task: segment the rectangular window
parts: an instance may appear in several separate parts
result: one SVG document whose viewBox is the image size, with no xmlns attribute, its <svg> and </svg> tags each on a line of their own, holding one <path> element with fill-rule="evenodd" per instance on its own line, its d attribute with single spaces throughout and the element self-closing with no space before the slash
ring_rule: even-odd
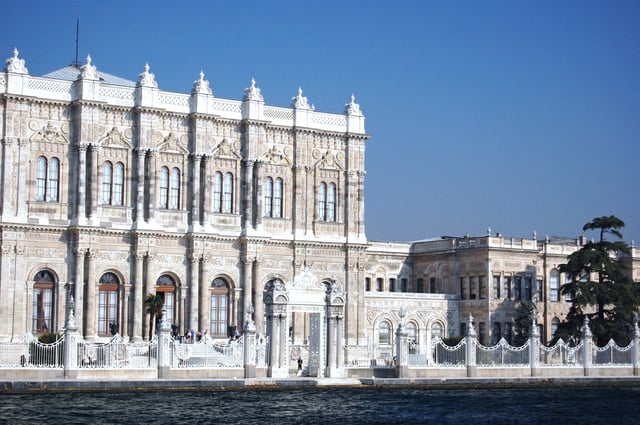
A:
<svg viewBox="0 0 640 425">
<path fill-rule="evenodd" d="M 481 344 L 486 344 L 486 327 L 484 322 L 479 322 L 478 329 L 479 329 L 478 333 L 478 337 Z"/>
<path fill-rule="evenodd" d="M 573 283 L 573 276 L 569 273 L 567 273 L 565 279 L 565 284 L 568 284 L 566 285 Z M 572 300 L 571 294 L 570 292 L 566 292 L 564 295 L 564 298 L 566 302 L 571 302 Z"/>
<path fill-rule="evenodd" d="M 389 291 L 391 292 L 395 292 L 396 290 L 396 279 L 394 278 L 390 278 L 389 281 Z"/>
<path fill-rule="evenodd" d="M 487 296 L 487 292 L 486 281 L 483 276 L 479 276 L 478 278 L 479 288 L 479 298 L 484 300 Z"/>
<path fill-rule="evenodd" d="M 435 277 L 431 277 L 429 283 L 429 292 L 432 293 L 437 293 L 436 280 L 436 278 Z"/>
<path fill-rule="evenodd" d="M 175 301 L 174 293 L 169 292 L 165 292 L 164 295 L 164 307 L 166 316 L 166 320 L 171 324 L 173 324 L 174 320 L 174 299 Z"/>
<path fill-rule="evenodd" d="M 424 291 L 424 281 L 422 278 L 418 278 L 420 279 L 417 279 L 417 292 L 419 293 L 423 293 Z"/>
<path fill-rule="evenodd" d="M 522 280 L 520 275 L 515 275 L 514 278 L 513 291 L 513 295 L 515 300 L 520 300 L 521 298 L 521 280 Z"/>
<path fill-rule="evenodd" d="M 528 301 L 532 301 L 532 277 L 530 276 L 525 276 L 524 283 L 524 299 Z"/>
<path fill-rule="evenodd" d="M 470 299 L 476 299 L 477 291 L 477 277 L 473 276 L 469 278 L 469 291 Z"/>
<path fill-rule="evenodd" d="M 494 275 L 493 280 L 493 299 L 497 300 L 500 299 L 500 276 L 498 275 Z"/>
<path fill-rule="evenodd" d="M 210 331 L 212 336 L 221 337 L 227 335 L 227 294 L 220 294 L 212 293 L 211 297 L 210 316 L 211 320 L 210 325 Z"/>
<path fill-rule="evenodd" d="M 503 284 L 504 290 L 504 296 L 506 300 L 511 300 L 512 298 L 511 276 L 504 276 Z"/>
<path fill-rule="evenodd" d="M 408 279 L 404 278 L 402 279 L 401 280 L 401 288 L 402 292 L 407 292 L 408 288 L 407 287 L 407 280 Z"/>
<path fill-rule="evenodd" d="M 381 292 L 383 291 L 383 278 L 376 278 L 376 291 Z"/>
<path fill-rule="evenodd" d="M 549 284 L 550 294 L 550 301 L 553 302 L 558 302 L 559 300 L 559 274 L 556 272 L 552 272 L 550 276 Z"/>
<path fill-rule="evenodd" d="M 460 299 L 462 300 L 466 299 L 467 290 L 466 287 L 466 277 L 462 276 L 460 278 Z"/>
<path fill-rule="evenodd" d="M 366 279 L 365 277 L 365 291 L 369 292 L 370 290 L 371 292 L 371 280 L 368 276 Z"/>
</svg>

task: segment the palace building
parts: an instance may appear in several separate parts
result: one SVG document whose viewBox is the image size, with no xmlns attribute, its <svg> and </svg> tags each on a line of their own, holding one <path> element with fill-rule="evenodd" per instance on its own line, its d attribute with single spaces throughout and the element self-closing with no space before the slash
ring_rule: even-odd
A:
<svg viewBox="0 0 640 425">
<path fill-rule="evenodd" d="M 334 340 L 350 347 L 383 349 L 391 346 L 397 324 L 403 318 L 412 341 L 423 347 L 434 337 L 463 335 L 468 314 L 473 314 L 479 339 L 488 344 L 502 337 L 510 339 L 518 302 L 533 301 L 545 342 L 570 306 L 558 290 L 567 278 L 557 271 L 568 255 L 580 247 L 584 239 L 512 238 L 496 234 L 440 238 L 406 243 L 368 241 L 365 231 L 365 152 L 371 136 L 365 132 L 365 118 L 353 95 L 340 113 L 317 112 L 299 88 L 289 107 L 268 106 L 253 79 L 240 100 L 218 99 L 201 72 L 188 94 L 161 91 L 147 64 L 135 81 L 101 72 L 88 57 L 85 64 L 69 66 L 42 76 L 32 76 L 16 49 L 0 76 L 1 171 L 0 341 L 8 341 L 28 333 L 61 332 L 73 307 L 81 335 L 89 341 L 108 340 L 113 330 L 132 342 L 150 338 L 150 323 L 144 302 L 151 294 L 162 297 L 165 317 L 181 335 L 193 329 L 224 340 L 252 313 L 258 332 L 312 347 Z M 631 260 L 635 280 L 640 280 L 640 253 L 634 247 Z"/>
</svg>

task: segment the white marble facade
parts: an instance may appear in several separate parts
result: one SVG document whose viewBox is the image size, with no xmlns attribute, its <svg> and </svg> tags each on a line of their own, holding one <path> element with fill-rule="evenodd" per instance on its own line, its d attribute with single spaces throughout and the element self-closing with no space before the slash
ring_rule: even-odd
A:
<svg viewBox="0 0 640 425">
<path fill-rule="evenodd" d="M 411 339 L 424 346 L 433 336 L 459 336 L 468 313 L 473 313 L 484 340 L 492 339 L 514 319 L 514 304 L 525 295 L 537 304 L 540 322 L 548 339 L 553 319 L 562 317 L 569 305 L 561 300 L 551 300 L 550 278 L 577 242 L 506 238 L 492 233 L 478 237 L 442 238 L 411 243 L 370 242 L 365 235 L 365 146 L 370 137 L 365 130 L 365 118 L 352 94 L 341 113 L 317 112 L 299 88 L 289 107 L 268 106 L 255 80 L 250 81 L 241 100 L 219 99 L 201 71 L 187 94 L 163 91 L 147 63 L 135 81 L 103 73 L 88 56 L 85 64 L 63 68 L 43 76 L 32 76 L 16 49 L 0 75 L 1 181 L 0 338 L 3 342 L 27 333 L 61 332 L 74 299 L 80 334 L 91 341 L 109 338 L 111 323 L 125 339 L 140 340 L 149 337 L 149 318 L 143 302 L 151 293 L 163 297 L 167 316 L 179 332 L 205 331 L 214 338 L 227 338 L 230 327 L 241 327 L 246 313 L 252 305 L 258 333 L 266 333 L 274 304 L 265 304 L 265 289 L 278 280 L 290 286 L 294 301 L 285 321 L 293 344 L 305 342 L 314 313 L 321 311 L 339 331 L 325 334 L 349 346 L 368 347 L 391 345 L 402 307 Z M 315 281 L 306 284 L 337 289 L 344 304 L 318 300 L 304 304 L 294 282 L 312 275 Z"/>
</svg>

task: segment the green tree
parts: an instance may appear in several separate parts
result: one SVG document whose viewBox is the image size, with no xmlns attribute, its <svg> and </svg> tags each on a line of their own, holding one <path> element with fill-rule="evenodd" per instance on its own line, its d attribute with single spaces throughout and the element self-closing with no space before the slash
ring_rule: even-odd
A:
<svg viewBox="0 0 640 425">
<path fill-rule="evenodd" d="M 630 248 L 622 239 L 620 229 L 624 227 L 624 222 L 613 215 L 598 217 L 583 226 L 583 231 L 598 231 L 599 240 L 588 242 L 568 257 L 567 263 L 560 266 L 559 270 L 572 278 L 560 288 L 562 294 L 570 297 L 572 305 L 565 321 L 559 324 L 555 337 L 562 338 L 566 341 L 573 336 L 576 340 L 580 339 L 582 326 L 585 316 L 589 319 L 591 330 L 598 346 L 603 346 L 612 338 L 621 346 L 629 343 L 633 329 L 634 316 L 640 305 L 640 284 L 634 283 L 628 270 L 620 261 L 621 256 L 630 254 Z M 608 235 L 615 236 L 615 241 L 606 240 Z"/>
<path fill-rule="evenodd" d="M 154 323 L 156 323 L 157 319 L 161 317 L 164 303 L 163 297 L 158 294 L 149 294 L 144 303 L 146 307 L 146 313 L 149 314 L 149 340 L 154 333 Z"/>
<path fill-rule="evenodd" d="M 532 322 L 532 316 L 535 311 L 535 306 L 532 302 L 522 300 L 516 309 L 516 314 L 512 331 L 512 338 L 511 345 L 515 347 L 520 347 L 528 341 L 530 334 Z"/>
</svg>

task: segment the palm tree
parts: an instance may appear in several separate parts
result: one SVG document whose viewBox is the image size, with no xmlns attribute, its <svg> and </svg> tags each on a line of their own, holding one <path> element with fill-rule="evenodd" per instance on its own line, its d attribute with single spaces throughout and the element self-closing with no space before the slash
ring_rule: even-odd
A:
<svg viewBox="0 0 640 425">
<path fill-rule="evenodd" d="M 149 315 L 149 340 L 152 337 L 154 329 L 154 323 L 156 323 L 156 318 L 161 317 L 162 313 L 162 309 L 164 304 L 164 300 L 162 296 L 158 294 L 149 294 L 144 303 L 146 307 L 146 311 Z"/>
</svg>

